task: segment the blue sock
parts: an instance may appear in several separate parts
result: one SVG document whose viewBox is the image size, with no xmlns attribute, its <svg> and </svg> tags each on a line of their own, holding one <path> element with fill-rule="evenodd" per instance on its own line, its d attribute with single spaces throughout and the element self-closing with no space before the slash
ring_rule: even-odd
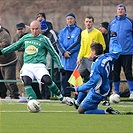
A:
<svg viewBox="0 0 133 133">
<path fill-rule="evenodd" d="M 114 87 L 115 93 L 119 95 L 119 89 L 120 81 L 116 82 L 114 82 Z"/>
<path fill-rule="evenodd" d="M 130 91 L 130 95 L 133 91 L 133 81 L 131 81 L 127 80 L 127 83 Z"/>
</svg>

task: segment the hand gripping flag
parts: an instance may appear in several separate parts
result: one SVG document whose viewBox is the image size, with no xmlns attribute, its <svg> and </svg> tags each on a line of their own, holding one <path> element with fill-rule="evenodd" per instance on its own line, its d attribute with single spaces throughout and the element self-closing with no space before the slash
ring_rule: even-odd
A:
<svg viewBox="0 0 133 133">
<path fill-rule="evenodd" d="M 68 82 L 74 86 L 75 87 L 77 87 L 83 84 L 83 80 L 78 70 L 78 65 L 77 65 L 69 79 Z"/>
</svg>

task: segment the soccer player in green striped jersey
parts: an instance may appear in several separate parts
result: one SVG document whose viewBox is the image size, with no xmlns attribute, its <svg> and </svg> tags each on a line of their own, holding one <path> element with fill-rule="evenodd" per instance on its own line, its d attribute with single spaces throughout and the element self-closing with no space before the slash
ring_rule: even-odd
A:
<svg viewBox="0 0 133 133">
<path fill-rule="evenodd" d="M 48 51 L 51 55 L 53 59 L 57 64 L 60 71 L 63 71 L 63 67 L 60 61 L 60 59 L 58 55 L 52 45 L 49 39 L 40 33 L 41 33 L 41 29 L 40 24 L 38 21 L 35 20 L 31 22 L 30 27 L 31 33 L 25 35 L 20 39 L 19 40 L 8 47 L 5 48 L 0 51 L 0 54 L 6 54 L 15 51 L 24 46 L 25 47 L 24 56 L 24 63 L 22 68 L 20 72 L 20 76 L 24 84 L 24 87 L 29 100 L 34 99 L 36 99 L 36 95 L 34 91 L 31 86 L 32 80 L 35 79 L 40 83 L 45 84 L 46 84 L 51 91 L 61 100 L 63 100 L 63 97 L 60 91 L 56 85 L 52 80 L 48 71 L 46 68 L 45 63 L 46 65 L 46 56 Z"/>
</svg>

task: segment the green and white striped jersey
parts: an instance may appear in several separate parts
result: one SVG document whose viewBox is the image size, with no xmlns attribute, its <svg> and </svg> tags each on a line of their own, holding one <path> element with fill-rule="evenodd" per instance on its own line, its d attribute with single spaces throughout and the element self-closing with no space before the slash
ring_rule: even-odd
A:
<svg viewBox="0 0 133 133">
<path fill-rule="evenodd" d="M 48 51 L 51 55 L 53 59 L 57 64 L 59 69 L 61 69 L 63 67 L 61 63 L 59 55 L 57 53 L 51 43 L 49 39 L 45 36 L 41 34 L 40 34 L 37 36 L 32 36 L 32 34 L 30 33 L 23 36 L 23 37 L 16 42 L 9 46 L 1 50 L 2 53 L 4 54 L 12 52 L 17 50 L 22 47 L 26 48 L 25 49 L 24 54 L 24 63 L 29 63 L 34 64 L 41 63 L 46 64 L 46 57 Z"/>
</svg>

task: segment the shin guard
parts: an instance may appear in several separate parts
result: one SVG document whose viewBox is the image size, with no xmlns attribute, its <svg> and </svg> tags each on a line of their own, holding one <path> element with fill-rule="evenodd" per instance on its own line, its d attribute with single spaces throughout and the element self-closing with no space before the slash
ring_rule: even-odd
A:
<svg viewBox="0 0 133 133">
<path fill-rule="evenodd" d="M 51 90 L 51 92 L 58 96 L 58 97 L 61 101 L 63 98 L 63 97 L 59 89 L 55 83 L 53 81 L 52 84 L 47 87 Z"/>
<path fill-rule="evenodd" d="M 30 85 L 29 86 L 25 86 L 25 90 L 26 94 L 27 95 L 29 100 L 36 99 L 37 99 L 37 97 L 34 91 Z"/>
</svg>

